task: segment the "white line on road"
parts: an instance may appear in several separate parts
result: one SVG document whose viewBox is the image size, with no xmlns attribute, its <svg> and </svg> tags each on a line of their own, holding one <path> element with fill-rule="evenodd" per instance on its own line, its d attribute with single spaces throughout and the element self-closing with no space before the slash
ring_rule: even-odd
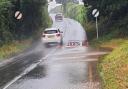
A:
<svg viewBox="0 0 128 89">
<path fill-rule="evenodd" d="M 47 55 L 41 59 L 39 60 L 40 61 L 31 65 L 27 68 L 19 75 L 17 76 L 12 80 L 6 84 L 3 88 L 4 89 L 6 89 L 18 80 L 27 74 L 38 66 L 41 62 L 45 60 L 53 54 L 57 49 L 57 48 L 54 49 Z"/>
</svg>

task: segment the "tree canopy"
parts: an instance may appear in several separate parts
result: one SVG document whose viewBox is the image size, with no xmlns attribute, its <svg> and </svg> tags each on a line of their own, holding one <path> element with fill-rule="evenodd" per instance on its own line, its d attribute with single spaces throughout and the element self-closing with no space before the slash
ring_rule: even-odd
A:
<svg viewBox="0 0 128 89">
<path fill-rule="evenodd" d="M 25 39 L 25 38 L 33 36 L 39 34 L 39 31 L 40 33 L 41 29 L 43 29 L 48 26 L 48 20 L 49 16 L 48 18 L 47 7 L 47 1 L 45 0 L 20 0 L 20 2 L 17 1 L 19 0 L 0 0 L 0 45 L 10 42 L 12 42 L 14 40 Z M 14 16 L 14 15 L 17 10 L 20 10 L 23 14 L 23 18 L 21 20 L 17 20 Z"/>
<path fill-rule="evenodd" d="M 109 16 L 116 15 L 113 13 L 117 13 L 119 17 L 120 16 L 127 15 L 128 11 L 128 0 L 83 0 L 85 4 L 91 5 L 93 8 L 92 9 L 96 8 L 99 9 L 102 16 Z"/>
<path fill-rule="evenodd" d="M 98 17 L 99 25 L 99 34 L 103 36 L 105 36 L 107 34 L 111 34 L 112 37 L 126 37 L 128 35 L 128 31 L 125 29 L 128 29 L 128 26 L 125 24 L 128 24 L 128 18 L 127 20 L 128 14 L 128 0 L 84 0 L 84 3 L 88 5 L 84 5 L 87 7 L 90 6 L 92 7 L 88 9 L 88 18 L 89 22 L 94 22 L 94 18 L 91 14 L 93 9 L 96 8 L 100 11 L 100 16 Z"/>
</svg>

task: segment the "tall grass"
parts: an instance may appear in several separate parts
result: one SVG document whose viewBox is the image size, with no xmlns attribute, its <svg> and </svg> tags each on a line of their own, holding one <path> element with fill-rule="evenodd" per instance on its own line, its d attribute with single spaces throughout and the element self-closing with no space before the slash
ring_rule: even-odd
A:
<svg viewBox="0 0 128 89">
<path fill-rule="evenodd" d="M 0 48 L 0 60 L 6 59 L 7 58 L 13 55 L 22 51 L 26 48 L 29 47 L 30 43 L 31 45 L 31 40 L 26 40 L 22 41 L 18 42 L 20 41 L 16 41 L 12 43 L 7 44 L 1 47 Z"/>
<path fill-rule="evenodd" d="M 118 40 L 109 42 L 109 45 L 114 45 L 114 44 L 111 43 L 116 43 L 115 45 L 119 45 L 114 49 L 114 51 L 108 55 L 105 56 L 100 58 L 100 61 L 98 67 L 100 75 L 102 79 L 102 85 L 103 89 L 127 89 L 128 85 L 128 74 L 127 76 L 128 72 L 128 41 L 126 40 L 121 40 L 117 41 Z"/>
</svg>

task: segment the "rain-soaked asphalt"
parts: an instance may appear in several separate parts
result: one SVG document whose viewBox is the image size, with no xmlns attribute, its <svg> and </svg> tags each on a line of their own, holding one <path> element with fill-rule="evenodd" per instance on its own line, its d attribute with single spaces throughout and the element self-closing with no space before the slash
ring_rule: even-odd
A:
<svg viewBox="0 0 128 89">
<path fill-rule="evenodd" d="M 96 76 L 96 71 L 93 71 L 92 68 L 95 69 L 96 65 L 96 59 L 95 59 L 89 55 L 86 55 L 86 49 L 82 47 L 81 48 L 63 49 L 61 49 L 57 51 L 53 55 L 43 62 L 41 62 L 39 66 L 35 69 L 20 79 L 15 83 L 11 85 L 8 89 L 99 89 L 99 79 L 97 75 Z M 94 63 L 93 64 L 93 65 L 90 64 Z"/>
<path fill-rule="evenodd" d="M 92 50 L 89 48 L 82 46 L 71 48 L 67 48 L 65 45 L 71 40 L 78 41 L 78 39 L 81 43 L 83 40 L 87 39 L 85 34 L 86 34 L 81 25 L 77 22 L 71 19 L 66 18 L 61 22 L 55 22 L 53 23 L 53 27 L 58 27 L 63 31 L 64 43 L 65 44 L 63 47 L 51 48 L 45 48 L 42 46 L 42 42 L 39 42 L 39 44 L 37 44 L 36 48 L 27 52 L 20 56 L 14 58 L 14 62 L 11 62 L 7 65 L 0 68 L 0 89 L 100 89 L 100 82 L 97 72 L 96 67 L 98 56 L 105 53 L 94 50 Z M 24 75 L 15 81 L 15 77 L 23 73 L 26 68 L 37 62 L 39 62 L 35 69 Z M 58 49 L 51 53 L 50 53 L 53 49 Z M 42 58 L 47 55 L 49 55 L 43 59 Z M 40 61 L 41 58 L 44 61 Z M 13 82 L 10 83 L 11 79 Z M 54 15 L 51 16 L 54 17 Z"/>
<path fill-rule="evenodd" d="M 11 61 L 6 60 L 8 61 L 2 62 L 4 63 L 0 65 L 0 89 L 1 89 L 1 87 L 10 81 L 15 77 L 22 73 L 24 70 L 32 64 L 38 62 L 44 55 L 48 53 L 51 49 L 48 49 L 48 50 L 44 52 L 43 49 L 44 49 L 39 43 L 38 46 L 41 46 L 42 50 L 41 52 L 41 50 L 36 48 L 33 50 L 27 51 L 18 55 L 18 56 L 8 59 Z"/>
</svg>

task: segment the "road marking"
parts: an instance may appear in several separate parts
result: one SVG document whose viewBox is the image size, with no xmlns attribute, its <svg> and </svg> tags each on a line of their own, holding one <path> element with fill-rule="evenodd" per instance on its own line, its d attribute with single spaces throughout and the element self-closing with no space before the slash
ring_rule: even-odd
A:
<svg viewBox="0 0 128 89">
<path fill-rule="evenodd" d="M 27 68 L 19 75 L 17 76 L 12 80 L 6 84 L 3 88 L 4 89 L 6 89 L 18 80 L 27 74 L 38 66 L 41 62 L 45 60 L 54 53 L 57 49 L 57 48 L 54 49 L 47 55 L 46 56 L 39 60 L 40 61 L 31 65 Z"/>
</svg>

